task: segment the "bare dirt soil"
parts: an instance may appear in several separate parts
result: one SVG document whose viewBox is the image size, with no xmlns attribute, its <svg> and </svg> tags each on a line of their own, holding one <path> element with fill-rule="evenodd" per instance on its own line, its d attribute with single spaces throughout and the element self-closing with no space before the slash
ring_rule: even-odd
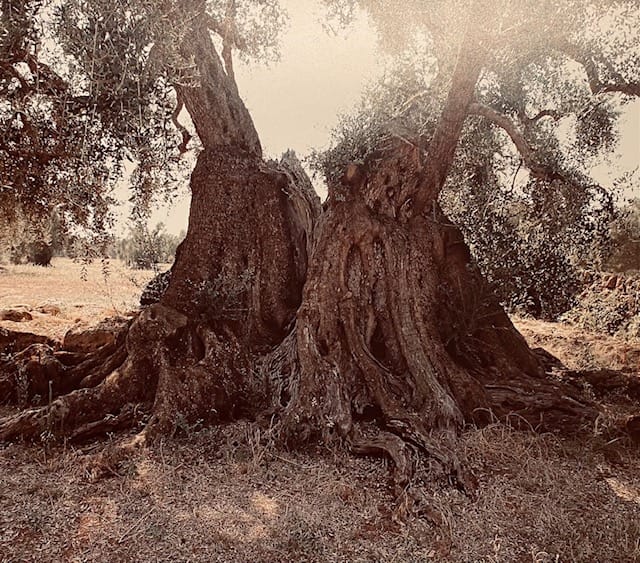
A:
<svg viewBox="0 0 640 563">
<path fill-rule="evenodd" d="M 138 300 L 144 286 L 155 274 L 151 271 L 129 269 L 121 261 L 96 262 L 86 265 L 67 258 L 53 258 L 51 267 L 46 268 L 32 265 L 4 265 L 0 271 L 0 309 L 27 310 L 34 320 L 27 322 L 0 321 L 2 327 L 45 335 L 58 341 L 70 327 L 79 323 L 94 324 L 107 317 L 126 314 L 138 308 Z"/>
<path fill-rule="evenodd" d="M 587 369 L 609 369 L 630 371 L 640 373 L 640 340 L 618 337 L 582 329 L 566 323 L 551 323 L 525 318 L 513 318 L 514 324 L 527 340 L 530 346 L 544 348 L 562 361 L 567 368 L 576 370 Z"/>
<path fill-rule="evenodd" d="M 386 463 L 332 451 L 287 452 L 272 446 L 268 433 L 244 422 L 217 428 L 184 427 L 175 435 L 123 461 L 96 465 L 96 456 L 129 436 L 119 435 L 78 447 L 43 440 L 35 444 L 0 444 L 0 561 L 209 561 L 234 562 L 327 561 L 560 562 L 640 562 L 640 463 L 637 446 L 622 440 L 607 442 L 597 427 L 582 436 L 566 437 L 515 430 L 502 424 L 466 429 L 459 446 L 481 482 L 476 498 L 466 496 L 422 466 L 416 474 L 443 520 L 437 527 L 421 517 L 404 519 L 392 497 Z M 154 272 L 134 272 L 113 261 L 105 278 L 102 264 L 89 265 L 83 282 L 82 266 L 59 258 L 50 269 L 6 266 L 0 273 L 0 309 L 15 308 L 29 311 L 34 320 L 21 322 L 1 321 L 0 327 L 40 333 L 59 339 L 69 327 L 134 310 L 142 287 Z M 543 346 L 572 368 L 605 367 L 639 371 L 640 343 L 580 331 L 570 326 L 516 318 L 516 324 L 533 346 Z"/>
</svg>

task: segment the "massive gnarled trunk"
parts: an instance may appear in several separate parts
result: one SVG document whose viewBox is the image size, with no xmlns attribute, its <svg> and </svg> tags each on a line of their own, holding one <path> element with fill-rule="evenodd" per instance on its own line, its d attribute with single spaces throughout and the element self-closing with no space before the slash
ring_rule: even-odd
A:
<svg viewBox="0 0 640 563">
<path fill-rule="evenodd" d="M 426 154 L 405 141 L 387 144 L 366 163 L 348 166 L 341 184 L 333 186 L 323 212 L 306 176 L 296 162 L 264 163 L 259 140 L 233 81 L 215 52 L 203 19 L 195 18 L 193 33 L 187 38 L 198 62 L 202 84 L 196 88 L 178 88 L 179 96 L 193 117 L 204 148 L 191 178 L 192 202 L 188 234 L 178 251 L 167 291 L 159 303 L 145 309 L 108 349 L 80 358 L 45 348 L 29 349 L 5 364 L 2 386 L 7 397 L 16 397 L 11 381 L 29 387 L 49 381 L 62 382 L 48 388 L 57 398 L 48 406 L 27 410 L 0 422 L 0 440 L 52 431 L 83 437 L 133 422 L 137 404 L 149 415 L 146 433 L 169 432 L 184 422 L 225 420 L 269 413 L 282 437 L 295 444 L 315 438 L 345 442 L 354 452 L 391 456 L 402 488 L 411 475 L 411 447 L 428 453 L 469 487 L 472 481 L 455 454 L 454 438 L 463 424 L 513 416 L 535 427 L 574 427 L 594 419 L 598 411 L 568 386 L 548 380 L 537 356 L 531 351 L 483 282 L 459 230 L 445 218 L 437 203 L 481 68 L 470 39 L 464 43 L 445 110 Z"/>
<path fill-rule="evenodd" d="M 228 74 L 215 50 L 204 14 L 204 2 L 194 2 L 199 17 L 190 16 L 192 27 L 180 49 L 188 60 L 192 55 L 198 66 L 200 84 L 176 85 L 178 97 L 192 116 L 203 147 L 191 179 L 192 200 L 187 236 L 178 249 L 168 289 L 160 302 L 144 310 L 119 339 L 119 345 L 102 351 L 91 363 L 88 358 L 70 360 L 64 352 L 32 348 L 5 365 L 0 387 L 5 397 L 30 396 L 43 388 L 50 392 L 39 395 L 46 399 L 60 395 L 50 406 L 28 410 L 0 423 L 0 439 L 38 434 L 44 431 L 85 433 L 83 428 L 94 434 L 106 415 L 111 424 L 127 403 L 143 403 L 150 414 L 149 433 L 170 431 L 178 424 L 201 420 L 217 420 L 252 414 L 266 403 L 264 386 L 253 368 L 254 356 L 279 343 L 289 330 L 299 304 L 306 275 L 308 250 L 320 203 L 297 160 L 287 154 L 280 163 L 262 161 L 260 142 L 252 121 L 240 97 L 232 75 Z M 113 355 L 118 359 L 86 385 L 83 370 Z M 26 389 L 17 394 L 18 385 Z"/>
<path fill-rule="evenodd" d="M 575 399 L 576 391 L 548 380 L 539 358 L 527 345 L 491 292 L 473 263 L 461 232 L 443 214 L 434 198 L 422 213 L 414 214 L 406 198 L 424 178 L 413 148 L 400 142 L 392 145 L 367 164 L 352 167 L 332 192 L 316 230 L 316 240 L 294 333 L 265 363 L 265 371 L 272 376 L 272 396 L 280 400 L 283 432 L 291 441 L 316 437 L 323 440 L 344 439 L 356 452 L 386 454 L 394 460 L 400 487 L 405 487 L 411 472 L 409 445 L 427 453 L 458 477 L 462 486 L 470 487 L 469 478 L 454 452 L 455 436 L 465 423 L 507 418 L 539 429 L 576 428 L 593 420 L 598 413 L 588 401 Z"/>
</svg>

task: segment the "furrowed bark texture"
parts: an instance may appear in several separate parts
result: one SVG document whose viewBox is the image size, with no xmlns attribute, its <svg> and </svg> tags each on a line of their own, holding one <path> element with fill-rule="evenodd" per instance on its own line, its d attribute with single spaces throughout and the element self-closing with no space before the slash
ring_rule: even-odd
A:
<svg viewBox="0 0 640 563">
<path fill-rule="evenodd" d="M 547 380 L 538 359 L 483 282 L 460 231 L 446 219 L 434 199 L 417 215 L 406 202 L 424 178 L 411 146 L 400 144 L 389 147 L 377 161 L 352 166 L 345 174 L 342 185 L 333 187 L 316 231 L 316 240 L 294 333 L 262 365 L 271 385 L 271 396 L 282 415 L 282 431 L 290 442 L 313 439 L 330 440 L 340 436 L 358 453 L 385 453 L 394 461 L 400 487 L 407 483 L 411 475 L 410 447 L 424 451 L 457 477 L 463 487 L 473 488 L 472 480 L 454 451 L 455 436 L 465 422 L 483 423 L 497 417 L 541 429 L 576 428 L 593 420 L 598 413 L 589 402 L 579 400 L 574 388 Z"/>
<path fill-rule="evenodd" d="M 456 453 L 455 437 L 465 423 L 507 418 L 538 429 L 575 429 L 592 422 L 599 412 L 570 385 L 548 379 L 540 363 L 488 289 L 473 262 L 461 233 L 441 212 L 437 200 L 452 160 L 481 66 L 469 37 L 464 42 L 451 90 L 426 157 L 410 143 L 389 143 L 363 164 L 350 164 L 340 184 L 332 186 L 323 212 L 303 169 L 290 153 L 280 163 L 264 163 L 256 132 L 231 76 L 227 75 L 213 46 L 203 18 L 196 18 L 184 48 L 194 50 L 202 83 L 191 88 L 177 87 L 204 144 L 191 180 L 192 200 L 187 237 L 178 249 L 167 289 L 159 302 L 143 310 L 111 348 L 76 357 L 39 343 L 6 361 L 0 378 L 0 399 L 26 402 L 38 394 L 44 404 L 0 421 L 0 441 L 50 432 L 85 438 L 136 422 L 141 411 L 150 415 L 144 436 L 170 432 L 196 422 L 269 415 L 282 437 L 293 445 L 318 440 L 347 444 L 356 454 L 387 455 L 394 463 L 398 492 L 405 491 L 412 477 L 414 452 L 426 453 L 467 490 L 474 489 L 473 479 Z"/>
</svg>

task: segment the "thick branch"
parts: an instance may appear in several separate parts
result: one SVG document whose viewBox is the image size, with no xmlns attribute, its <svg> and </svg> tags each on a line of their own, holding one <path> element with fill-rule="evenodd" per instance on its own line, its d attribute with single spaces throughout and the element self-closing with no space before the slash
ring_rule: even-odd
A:
<svg viewBox="0 0 640 563">
<path fill-rule="evenodd" d="M 511 138 L 522 157 L 522 159 L 529 170 L 532 177 L 549 182 L 556 180 L 575 187 L 589 188 L 605 196 L 605 200 L 609 200 L 610 196 L 602 187 L 597 184 L 584 184 L 554 168 L 538 163 L 536 157 L 535 152 L 528 143 L 524 136 L 518 129 L 514 123 L 506 116 L 487 106 L 477 103 L 472 103 L 469 108 L 469 112 L 486 118 L 504 130 Z"/>
<path fill-rule="evenodd" d="M 607 84 L 601 86 L 601 92 L 617 92 L 622 93 L 629 96 L 640 96 L 640 82 L 635 82 L 633 83 Z"/>
<path fill-rule="evenodd" d="M 413 203 L 414 213 L 418 214 L 424 211 L 429 202 L 435 201 L 434 195 L 442 189 L 450 169 L 461 133 L 464 122 L 468 114 L 468 107 L 473 101 L 476 84 L 479 77 L 485 57 L 484 50 L 481 44 L 481 39 L 470 27 L 467 31 L 460 50 L 453 75 L 448 97 L 432 138 L 427 149 L 426 162 L 420 188 L 416 194 Z"/>
<path fill-rule="evenodd" d="M 210 148 L 223 145 L 232 146 L 239 146 L 252 153 L 261 157 L 262 151 L 258 135 L 250 115 L 239 94 L 234 80 L 225 70 L 210 35 L 211 18 L 207 18 L 203 1 L 199 9 L 202 16 L 193 18 L 191 31 L 187 35 L 181 48 L 182 54 L 187 58 L 194 58 L 199 71 L 200 85 L 196 87 L 176 86 L 193 121 L 199 137 L 205 147 Z"/>
<path fill-rule="evenodd" d="M 222 56 L 225 66 L 226 73 L 235 85 L 235 77 L 233 67 L 232 47 L 234 46 L 236 33 L 235 18 L 236 9 L 235 0 L 229 0 L 227 6 L 224 29 Z"/>
<path fill-rule="evenodd" d="M 525 164 L 529 169 L 532 176 L 550 181 L 564 179 L 561 175 L 545 166 L 541 165 L 535 161 L 535 153 L 515 124 L 506 116 L 487 106 L 474 102 L 469 107 L 469 113 L 484 117 L 504 130 L 509 136 L 515 145 L 521 156 Z"/>
<path fill-rule="evenodd" d="M 587 78 L 590 90 L 594 94 L 617 92 L 630 96 L 640 96 L 640 82 L 627 82 L 623 80 L 603 82 L 600 78 L 596 61 L 592 57 L 581 51 L 579 47 L 567 41 L 561 41 L 558 45 L 558 49 L 566 55 L 578 63 L 584 68 Z"/>
</svg>

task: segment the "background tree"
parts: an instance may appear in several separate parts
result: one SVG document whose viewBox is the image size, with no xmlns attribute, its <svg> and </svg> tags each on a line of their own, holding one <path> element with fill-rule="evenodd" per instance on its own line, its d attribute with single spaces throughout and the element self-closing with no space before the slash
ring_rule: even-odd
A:
<svg viewBox="0 0 640 563">
<path fill-rule="evenodd" d="M 25 223 L 35 239 L 45 239 L 54 207 L 59 220 L 59 229 L 65 231 L 69 225 L 82 226 L 86 233 L 94 236 L 94 243 L 103 241 L 109 222 L 110 191 L 117 177 L 120 160 L 109 132 L 103 129 L 80 84 L 69 81 L 74 69 L 51 41 L 51 3 L 37 0 L 6 0 L 1 3 L 0 20 L 0 184 L 0 229 L 6 234 L 8 224 Z"/>
<path fill-rule="evenodd" d="M 279 13 L 275 1 L 112 3 L 79 0 L 64 5 L 64 44 L 92 84 L 92 102 L 106 127 L 127 131 L 129 101 L 139 115 L 157 80 L 174 89 L 176 109 L 186 108 L 203 148 L 191 178 L 192 202 L 188 233 L 177 252 L 168 287 L 160 302 L 145 309 L 128 328 L 126 341 L 70 367 L 50 351 L 45 374 L 32 365 L 32 388 L 55 375 L 54 390 L 62 394 L 48 406 L 32 409 L 0 421 L 0 440 L 63 428 L 75 437 L 112 428 L 115 421 L 129 421 L 125 402 L 145 403 L 150 417 L 142 438 L 175 429 L 178 420 L 222 420 L 244 416 L 269 419 L 280 437 L 295 444 L 312 440 L 339 441 L 358 453 L 390 456 L 394 463 L 399 491 L 404 491 L 412 473 L 412 451 L 424 452 L 465 488 L 474 488 L 473 478 L 455 452 L 455 435 L 465 423 L 513 416 L 539 428 L 577 428 L 594 420 L 599 410 L 571 386 L 546 378 L 542 363 L 517 332 L 471 260 L 462 232 L 447 219 L 438 202 L 445 184 L 455 173 L 456 148 L 473 140 L 473 125 L 484 120 L 508 134 L 529 172 L 532 198 L 545 189 L 566 190 L 568 203 L 579 208 L 587 199 L 584 187 L 599 192 L 561 153 L 552 135 L 544 136 L 547 107 L 528 105 L 526 92 L 510 93 L 536 64 L 564 77 L 562 62 L 570 56 L 588 78 L 589 89 L 577 87 L 583 100 L 618 90 L 633 93 L 636 68 L 617 50 L 607 51 L 607 33 L 598 33 L 599 24 L 620 12 L 626 25 L 639 14 L 634 2 L 602 5 L 596 2 L 539 3 L 451 2 L 432 2 L 427 12 L 422 3 L 366 3 L 386 44 L 420 32 L 431 48 L 434 72 L 423 134 L 407 136 L 395 126 L 368 145 L 373 149 L 345 156 L 329 175 L 329 197 L 322 211 L 309 182 L 291 153 L 279 163 L 264 163 L 257 133 L 235 85 L 231 52 L 235 48 L 253 55 L 252 44 L 267 45 L 280 19 L 256 17 Z M 190 140 L 178 121 L 183 148 Z M 146 81 L 140 79 L 140 66 L 151 70 Z M 7 378 L 5 395 L 16 394 Z M 331 4 L 349 10 L 354 3 Z M 477 153 L 478 166 L 488 158 Z M 604 139 L 606 128 L 593 134 Z M 559 99 L 575 90 L 559 91 Z"/>
<path fill-rule="evenodd" d="M 613 225 L 612 242 L 612 249 L 607 261 L 607 266 L 611 268 L 615 271 L 623 272 L 628 271 L 640 271 L 640 199 L 635 198 L 631 200 L 622 208 L 621 213 Z"/>
<path fill-rule="evenodd" d="M 173 235 L 167 232 L 164 223 L 159 223 L 150 230 L 147 225 L 140 222 L 130 227 L 128 236 L 116 240 L 115 247 L 115 257 L 121 259 L 130 267 L 138 269 L 157 269 L 160 264 L 172 263 L 179 243 L 183 240 L 185 235 L 184 231 L 179 235 Z"/>
</svg>

